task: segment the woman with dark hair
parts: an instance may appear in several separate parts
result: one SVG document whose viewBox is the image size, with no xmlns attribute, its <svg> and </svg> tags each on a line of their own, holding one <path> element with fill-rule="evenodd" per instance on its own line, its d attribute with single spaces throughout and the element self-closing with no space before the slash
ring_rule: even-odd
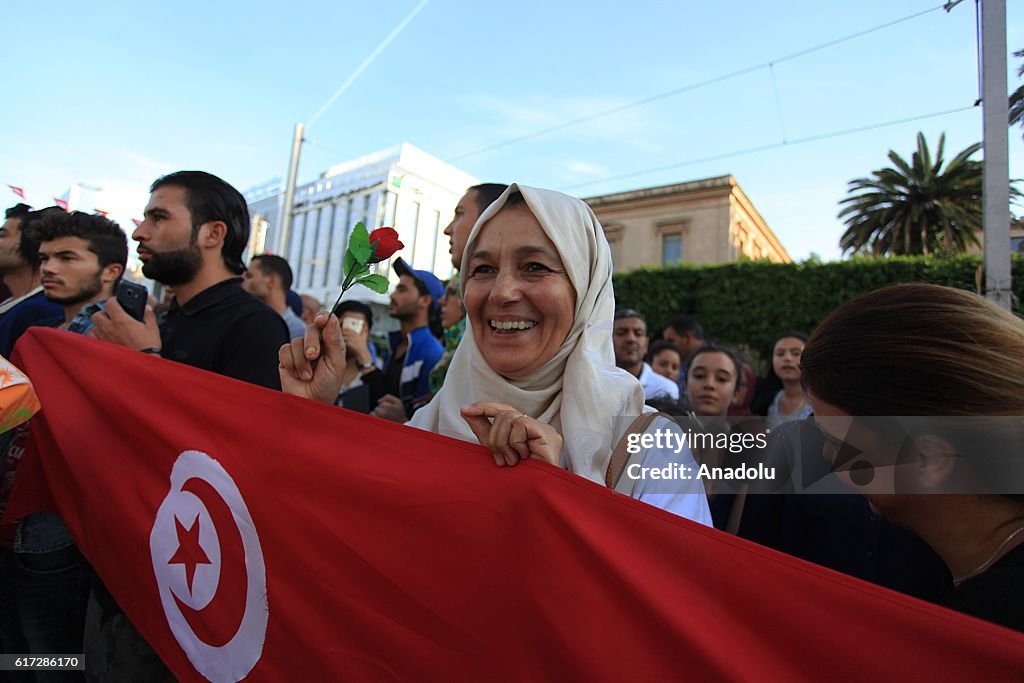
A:
<svg viewBox="0 0 1024 683">
<path fill-rule="evenodd" d="M 739 361 L 732 351 L 722 346 L 708 344 L 697 349 L 690 359 L 687 372 L 686 394 L 690 404 L 697 416 L 723 419 L 727 414 L 741 380 Z"/>
<path fill-rule="evenodd" d="M 955 588 L 942 601 L 951 608 L 1024 631 L 1024 496 L 1020 496 L 1021 417 L 1024 413 L 1024 374 L 1020 373 L 1024 349 L 1024 322 L 979 296 L 952 288 L 923 284 L 903 284 L 883 288 L 841 305 L 816 329 L 800 360 L 809 400 L 836 470 L 845 471 L 850 484 L 863 492 L 876 512 L 918 534 L 945 562 L 953 576 Z"/>
<path fill-rule="evenodd" d="M 801 382 L 800 362 L 801 354 L 807 341 L 807 335 L 797 331 L 788 331 L 779 335 L 772 344 L 771 365 L 767 376 L 759 389 L 759 395 L 755 402 L 755 413 L 767 416 L 766 425 L 771 429 L 783 423 L 807 418 L 811 413 Z"/>
</svg>

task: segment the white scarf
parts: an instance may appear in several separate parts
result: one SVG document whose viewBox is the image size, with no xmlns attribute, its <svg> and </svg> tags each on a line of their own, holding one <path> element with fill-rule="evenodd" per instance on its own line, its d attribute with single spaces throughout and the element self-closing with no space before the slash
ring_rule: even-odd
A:
<svg viewBox="0 0 1024 683">
<path fill-rule="evenodd" d="M 476 221 L 466 246 L 461 267 L 465 269 L 482 226 L 504 206 L 510 193 L 518 191 L 558 251 L 576 295 L 575 314 L 572 327 L 555 356 L 528 378 L 508 379 L 491 370 L 475 343 L 471 320 L 453 357 L 442 388 L 430 403 L 418 410 L 409 425 L 471 442 L 478 441 L 460 413 L 460 408 L 482 400 L 508 403 L 523 413 L 555 427 L 563 437 L 562 465 L 573 472 L 603 484 L 606 469 L 613 450 L 630 420 L 615 419 L 624 416 L 637 416 L 644 411 L 644 392 L 637 378 L 615 366 L 612 339 L 614 304 L 611 255 L 602 227 L 588 205 L 578 199 L 557 192 L 512 184 Z"/>
</svg>

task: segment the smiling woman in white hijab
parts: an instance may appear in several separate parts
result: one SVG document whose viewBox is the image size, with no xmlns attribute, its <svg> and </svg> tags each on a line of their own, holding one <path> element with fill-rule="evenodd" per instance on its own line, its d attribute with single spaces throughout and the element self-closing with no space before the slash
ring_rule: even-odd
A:
<svg viewBox="0 0 1024 683">
<path fill-rule="evenodd" d="M 610 459 L 632 419 L 644 412 L 644 393 L 636 378 L 615 366 L 611 336 L 614 304 L 610 250 L 598 220 L 584 202 L 560 193 L 513 184 L 480 216 L 469 237 L 461 268 L 464 303 L 467 311 L 467 331 L 451 361 L 443 387 L 430 403 L 418 410 L 409 425 L 490 447 L 498 464 L 513 464 L 528 457 L 544 460 L 603 484 Z M 698 480 L 634 478 L 634 484 L 617 489 L 682 516 L 710 525 L 710 517 L 702 483 Z M 316 347 L 317 324 L 302 338 L 281 349 L 283 388 L 290 393 L 318 398 L 316 386 L 329 373 L 318 364 L 312 380 L 300 381 L 301 372 L 313 370 L 307 360 L 309 346 Z M 680 465 L 692 474 L 698 470 L 688 448 L 675 443 L 663 448 L 648 448 L 634 461 L 643 469 Z M 672 422 L 659 417 L 646 430 L 681 430 Z M 320 321 L 328 347 L 334 338 L 327 320 Z M 322 393 L 332 401 L 338 392 L 328 386 Z"/>
</svg>

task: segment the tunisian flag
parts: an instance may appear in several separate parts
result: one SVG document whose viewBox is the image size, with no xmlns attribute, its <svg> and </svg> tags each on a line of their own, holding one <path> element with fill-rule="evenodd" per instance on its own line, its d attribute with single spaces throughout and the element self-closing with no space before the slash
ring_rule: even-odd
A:
<svg viewBox="0 0 1024 683">
<path fill-rule="evenodd" d="M 1019 678 L 1024 668 L 1024 636 L 809 564 L 674 516 L 535 461 L 499 469 L 483 448 L 264 389 L 87 338 L 36 328 L 19 341 L 20 362 L 40 393 L 45 420 L 33 421 L 38 456 L 54 500 L 83 551 L 134 623 L 181 680 L 254 680 L 802 680 L 818 678 L 984 680 Z"/>
</svg>

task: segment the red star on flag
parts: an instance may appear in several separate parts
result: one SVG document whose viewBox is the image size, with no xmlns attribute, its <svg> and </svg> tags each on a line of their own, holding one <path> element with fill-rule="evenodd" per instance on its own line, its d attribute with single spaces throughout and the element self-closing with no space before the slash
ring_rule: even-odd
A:
<svg viewBox="0 0 1024 683">
<path fill-rule="evenodd" d="M 199 515 L 197 514 L 193 524 L 187 530 L 176 516 L 175 523 L 179 547 L 167 564 L 181 564 L 185 566 L 186 577 L 190 595 L 197 564 L 212 564 L 199 542 Z"/>
</svg>

